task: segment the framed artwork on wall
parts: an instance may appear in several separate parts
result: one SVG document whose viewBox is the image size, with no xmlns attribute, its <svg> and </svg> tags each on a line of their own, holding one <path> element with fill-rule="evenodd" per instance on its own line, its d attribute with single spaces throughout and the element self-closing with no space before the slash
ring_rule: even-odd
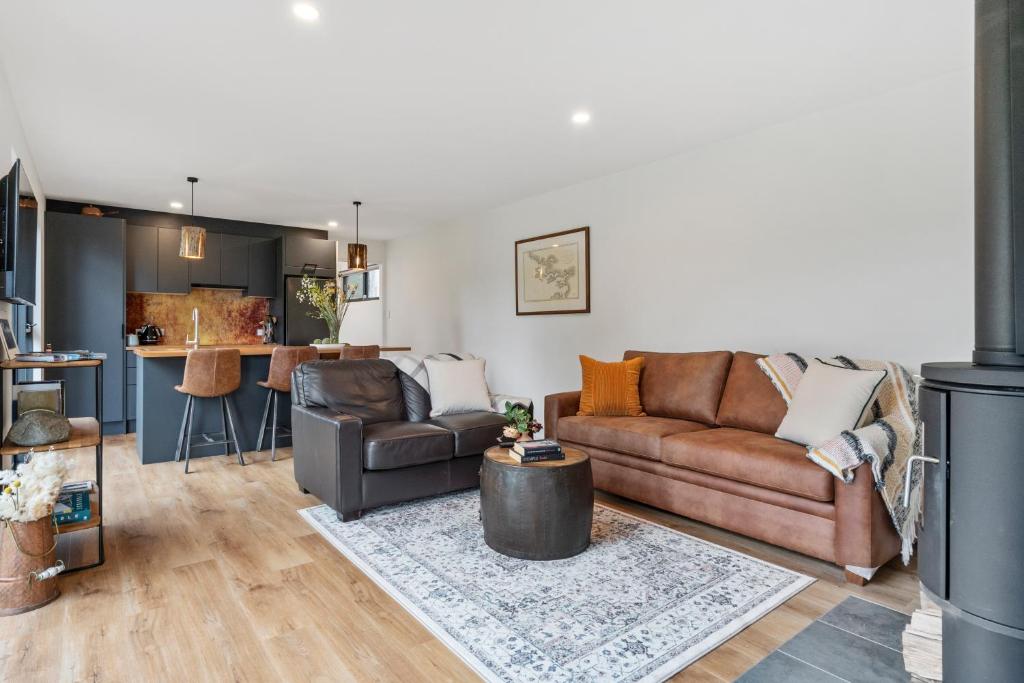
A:
<svg viewBox="0 0 1024 683">
<path fill-rule="evenodd" d="M 17 339 L 14 333 L 9 319 L 5 318 L 0 318 L 0 344 L 2 355 L 4 360 L 13 360 L 20 352 L 17 342 Z"/>
<path fill-rule="evenodd" d="M 581 227 L 536 237 L 519 240 L 515 243 L 516 315 L 532 315 L 590 313 L 589 242 L 589 227 Z"/>
</svg>

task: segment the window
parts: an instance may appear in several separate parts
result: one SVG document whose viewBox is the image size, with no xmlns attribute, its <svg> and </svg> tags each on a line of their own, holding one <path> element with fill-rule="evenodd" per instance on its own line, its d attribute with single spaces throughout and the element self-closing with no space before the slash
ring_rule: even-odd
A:
<svg viewBox="0 0 1024 683">
<path fill-rule="evenodd" d="M 381 270 L 379 265 L 370 265 L 366 271 L 345 274 L 341 275 L 344 291 L 348 292 L 348 298 L 350 302 L 379 300 L 381 287 Z"/>
</svg>

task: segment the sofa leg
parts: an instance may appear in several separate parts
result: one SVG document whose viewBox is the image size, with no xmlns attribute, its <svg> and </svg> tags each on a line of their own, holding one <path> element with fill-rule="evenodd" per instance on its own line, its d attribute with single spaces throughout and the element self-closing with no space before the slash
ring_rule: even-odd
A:
<svg viewBox="0 0 1024 683">
<path fill-rule="evenodd" d="M 862 587 L 866 585 L 868 581 L 867 579 L 849 570 L 844 570 L 844 576 L 846 583 L 853 585 Z"/>
<path fill-rule="evenodd" d="M 340 521 L 345 522 L 349 522 L 358 520 L 361 516 L 361 511 L 352 511 L 350 512 L 338 513 L 337 517 Z"/>
</svg>

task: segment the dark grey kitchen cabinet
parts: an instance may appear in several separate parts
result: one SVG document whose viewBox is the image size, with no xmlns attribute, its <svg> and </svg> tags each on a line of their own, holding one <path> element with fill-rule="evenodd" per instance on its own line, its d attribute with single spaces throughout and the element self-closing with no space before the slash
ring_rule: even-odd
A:
<svg viewBox="0 0 1024 683">
<path fill-rule="evenodd" d="M 180 246 L 180 230 L 176 228 L 168 228 L 160 227 L 158 231 L 158 242 L 157 291 L 163 293 L 190 293 L 189 260 L 179 256 Z"/>
<path fill-rule="evenodd" d="M 250 238 L 246 236 L 223 234 L 221 238 L 221 268 L 219 284 L 224 287 L 245 288 L 249 286 L 250 271 L 249 260 Z"/>
<path fill-rule="evenodd" d="M 126 268 L 127 292 L 159 292 L 158 279 L 158 270 L 159 228 L 152 226 L 145 226 L 127 225 L 126 230 Z"/>
<path fill-rule="evenodd" d="M 126 283 L 128 292 L 165 293 L 188 293 L 190 290 L 188 261 L 179 256 L 180 242 L 180 230 L 173 228 L 164 228 L 152 226 L 128 225 L 126 229 Z"/>
<path fill-rule="evenodd" d="M 247 295 L 257 297 L 273 298 L 277 296 L 280 277 L 277 264 L 279 247 L 279 240 L 275 239 L 260 240 L 255 238 L 250 241 L 249 250 L 249 279 Z"/>
<path fill-rule="evenodd" d="M 221 282 L 221 254 L 222 234 L 207 232 L 206 238 L 205 255 L 204 259 L 192 259 L 190 266 L 190 280 L 193 285 L 210 285 L 219 286 Z"/>
<path fill-rule="evenodd" d="M 288 235 L 284 239 L 284 273 L 291 275 L 309 274 L 320 277 L 333 277 L 336 273 L 337 263 L 336 242 L 332 240 L 326 240 Z"/>
<path fill-rule="evenodd" d="M 125 265 L 126 223 L 124 219 L 55 212 L 47 212 L 44 245 L 45 302 L 44 313 L 45 343 L 50 343 L 55 350 L 84 349 L 108 354 L 104 364 L 102 401 L 103 405 L 104 428 L 107 433 L 117 433 L 123 429 L 125 384 L 124 341 L 126 270 Z M 65 379 L 67 415 L 74 417 L 95 415 L 95 378 L 93 372 L 45 370 L 45 379 Z"/>
</svg>

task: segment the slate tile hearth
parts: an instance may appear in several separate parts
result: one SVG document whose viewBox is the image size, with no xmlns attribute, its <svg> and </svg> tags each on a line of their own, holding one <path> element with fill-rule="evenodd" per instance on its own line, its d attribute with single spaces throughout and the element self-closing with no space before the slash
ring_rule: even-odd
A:
<svg viewBox="0 0 1024 683">
<path fill-rule="evenodd" d="M 855 597 L 850 597 L 788 641 L 738 679 L 746 683 L 764 683 L 782 681 L 802 683 L 847 681 L 853 683 L 864 681 L 909 681 L 903 663 L 901 634 L 910 616 Z"/>
</svg>

